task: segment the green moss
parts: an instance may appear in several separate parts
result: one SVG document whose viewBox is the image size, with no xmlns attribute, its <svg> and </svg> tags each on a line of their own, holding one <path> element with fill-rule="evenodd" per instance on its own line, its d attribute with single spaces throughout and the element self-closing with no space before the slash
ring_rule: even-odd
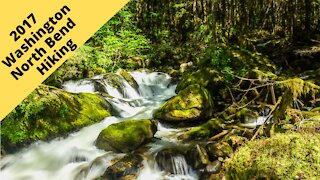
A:
<svg viewBox="0 0 320 180">
<path fill-rule="evenodd" d="M 313 132 L 318 133 L 320 133 L 320 115 L 319 108 L 315 108 L 309 111 L 301 111 L 296 109 L 292 109 L 288 108 L 286 111 L 286 120 L 281 121 L 282 125 L 281 128 L 284 129 L 289 130 L 293 130 L 298 128 L 303 131 Z"/>
<path fill-rule="evenodd" d="M 275 63 L 271 61 L 268 57 L 258 52 L 254 51 L 249 51 L 249 50 L 234 46 L 229 46 L 231 47 L 226 47 L 231 54 L 235 57 L 233 61 L 231 63 L 231 67 L 234 69 L 242 69 L 249 72 L 254 69 L 256 70 L 258 69 L 265 72 L 271 71 L 269 72 L 274 72 L 276 71 L 276 67 Z"/>
<path fill-rule="evenodd" d="M 183 76 L 181 81 L 180 82 L 177 86 L 176 91 L 177 93 L 182 90 L 189 86 L 189 85 L 198 84 L 203 87 L 210 89 L 210 90 L 217 89 L 224 83 L 223 79 L 223 75 L 222 77 L 216 70 L 208 68 L 204 68 L 206 69 L 201 69 L 195 72 L 190 73 Z"/>
<path fill-rule="evenodd" d="M 184 121 L 203 120 L 211 117 L 212 113 L 213 106 L 213 102 L 210 94 L 207 89 L 202 87 L 198 84 L 194 84 L 189 86 L 180 92 L 174 97 L 165 103 L 154 113 L 154 117 L 161 120 L 168 121 Z"/>
<path fill-rule="evenodd" d="M 37 140 L 45 140 L 52 137 L 65 134 L 69 132 L 94 123 L 99 121 L 105 117 L 110 116 L 110 114 L 107 109 L 107 104 L 102 98 L 95 94 L 82 93 L 76 94 L 69 93 L 57 88 L 43 85 L 41 85 L 33 92 L 4 119 L 1 123 L 1 133 L 2 143 L 5 149 L 10 150 Z"/>
<path fill-rule="evenodd" d="M 104 79 L 108 85 L 109 85 L 114 88 L 118 89 L 119 91 L 123 88 L 123 84 L 121 82 L 121 76 L 118 75 L 113 73 L 108 73 L 104 75 Z"/>
<path fill-rule="evenodd" d="M 210 143 L 206 145 L 206 147 L 208 151 L 208 153 L 211 159 L 216 159 L 220 157 L 224 158 L 227 157 L 231 157 L 233 152 L 233 150 L 231 146 L 226 142 L 220 142 L 216 143 Z"/>
<path fill-rule="evenodd" d="M 229 179 L 258 179 L 262 178 L 273 179 L 318 179 L 320 175 L 319 171 L 320 167 L 320 138 L 319 134 L 305 133 L 288 132 L 284 134 L 275 134 L 273 137 L 249 142 L 247 145 L 240 147 L 233 157 L 226 162 L 226 174 Z"/>
<path fill-rule="evenodd" d="M 304 118 L 304 121 L 300 122 L 299 121 L 299 126 L 302 130 L 312 132 L 320 133 L 320 113 L 319 108 L 314 108 L 314 109 L 308 112 L 309 111 L 303 111 L 301 112 Z"/>
<path fill-rule="evenodd" d="M 180 136 L 179 135 L 179 139 L 186 140 L 203 140 L 211 137 L 223 131 L 222 130 L 221 124 L 223 122 L 219 119 L 213 118 L 201 125 L 193 128 Z"/>
<path fill-rule="evenodd" d="M 138 175 L 143 166 L 142 161 L 143 161 L 143 157 L 141 155 L 135 154 L 130 154 L 128 155 L 127 155 L 118 161 L 114 164 L 108 167 L 104 174 L 102 175 L 101 179 L 122 179 L 124 180 L 137 179 L 137 175 Z"/>
<path fill-rule="evenodd" d="M 117 152 L 129 152 L 136 149 L 143 144 L 151 140 L 157 129 L 156 121 L 146 120 L 128 120 L 126 121 L 110 125 L 100 133 L 98 137 L 96 142 L 96 146 L 100 149 L 107 150 L 111 150 Z"/>
<path fill-rule="evenodd" d="M 125 70 L 122 70 L 121 69 L 120 74 L 129 84 L 131 86 L 135 89 L 137 90 L 139 87 L 139 86 L 135 80 L 131 75 L 132 74 L 130 74 L 126 71 Z"/>
</svg>

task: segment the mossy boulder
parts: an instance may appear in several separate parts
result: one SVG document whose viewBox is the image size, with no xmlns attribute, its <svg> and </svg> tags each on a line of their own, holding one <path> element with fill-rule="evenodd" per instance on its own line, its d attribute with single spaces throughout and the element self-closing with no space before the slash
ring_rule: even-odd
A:
<svg viewBox="0 0 320 180">
<path fill-rule="evenodd" d="M 184 75 L 181 80 L 178 84 L 176 88 L 176 93 L 178 93 L 182 90 L 186 88 L 191 85 L 198 84 L 203 87 L 204 87 L 213 92 L 217 92 L 224 83 L 224 79 L 222 75 L 216 70 L 208 68 L 204 68 L 191 73 L 185 74 Z"/>
<path fill-rule="evenodd" d="M 124 70 L 120 70 L 119 72 L 122 77 L 127 81 L 129 85 L 133 87 L 134 89 L 138 90 L 139 86 L 135 80 L 132 76 L 131 74 Z"/>
<path fill-rule="evenodd" d="M 216 143 L 211 143 L 207 144 L 206 148 L 208 149 L 208 153 L 210 158 L 213 159 L 218 159 L 220 157 L 224 158 L 227 157 L 231 157 L 233 150 L 231 146 L 226 142 L 220 142 Z"/>
<path fill-rule="evenodd" d="M 76 94 L 67 92 L 63 90 L 53 87 L 44 85 L 40 85 L 9 114 L 1 123 L 1 142 L 5 150 L 9 152 L 37 140 L 46 140 L 57 136 L 61 136 L 76 130 L 80 128 L 97 122 L 106 117 L 111 115 L 108 110 L 108 103 L 97 94 L 81 93 Z"/>
<path fill-rule="evenodd" d="M 207 153 L 206 148 L 198 144 L 192 147 L 192 148 L 188 150 L 186 154 L 186 158 L 188 162 L 192 167 L 194 169 L 198 169 L 206 167 L 210 162 L 209 157 Z"/>
<path fill-rule="evenodd" d="M 104 85 L 103 81 L 99 79 L 96 79 L 92 82 L 94 82 L 94 87 L 95 91 L 97 91 L 102 94 L 106 94 L 107 95 L 108 94 L 107 90 Z"/>
<path fill-rule="evenodd" d="M 222 167 L 222 163 L 218 160 L 216 160 L 212 162 L 205 167 L 203 171 L 200 171 L 200 179 L 203 180 L 201 179 L 216 180 L 214 179 L 220 180 L 225 178 L 219 177 L 213 177 L 218 175 L 216 174 L 219 173 Z"/>
<path fill-rule="evenodd" d="M 101 131 L 96 141 L 96 147 L 107 151 L 122 152 L 130 152 L 138 148 L 145 143 L 150 142 L 157 130 L 157 123 L 152 120 L 126 120 L 126 121 L 110 125 L 108 127 Z"/>
<path fill-rule="evenodd" d="M 120 92 L 121 92 L 120 90 L 124 87 L 122 83 L 122 79 L 120 75 L 113 73 L 108 73 L 103 76 L 103 81 L 104 79 L 105 83 L 116 89 Z"/>
<path fill-rule="evenodd" d="M 212 118 L 203 124 L 199 125 L 200 126 L 195 127 L 188 131 L 178 137 L 181 140 L 205 140 L 221 132 L 222 132 L 223 128 L 222 127 L 222 120 L 214 118 Z"/>
<path fill-rule="evenodd" d="M 213 113 L 213 107 L 214 105 L 210 94 L 208 90 L 198 84 L 194 84 L 189 86 L 183 90 L 179 92 L 176 96 L 164 103 L 160 108 L 156 110 L 154 114 L 154 118 L 165 121 L 171 122 L 192 121 L 199 120 L 203 120 L 207 119 L 211 117 Z"/>
<path fill-rule="evenodd" d="M 283 133 L 276 134 L 270 138 L 262 139 L 249 142 L 247 145 L 240 147 L 233 157 L 226 162 L 226 174 L 228 179 L 319 179 L 320 175 L 320 146 L 319 148 L 320 138 L 319 134 L 307 133 L 288 132 L 281 134 Z"/>
<path fill-rule="evenodd" d="M 131 180 L 136 179 L 139 173 L 143 166 L 142 162 L 143 160 L 142 156 L 137 154 L 131 154 L 127 155 L 118 161 L 114 164 L 108 167 L 105 172 L 101 178 L 102 179 L 108 179 L 113 180 L 111 179 L 127 180 Z"/>
</svg>

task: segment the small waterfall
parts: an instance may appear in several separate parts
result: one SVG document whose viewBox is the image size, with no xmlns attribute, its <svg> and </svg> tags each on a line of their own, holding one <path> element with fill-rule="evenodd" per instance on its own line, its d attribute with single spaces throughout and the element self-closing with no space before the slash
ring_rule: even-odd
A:
<svg viewBox="0 0 320 180">
<path fill-rule="evenodd" d="M 67 82 L 63 84 L 63 89 L 70 92 L 77 93 L 81 92 L 94 93 L 95 91 L 93 84 L 93 82 L 89 80 L 80 80 L 78 81 L 67 81 Z"/>
<path fill-rule="evenodd" d="M 187 175 L 189 174 L 189 170 L 188 165 L 184 156 L 180 154 L 177 155 L 172 157 L 171 156 L 171 160 L 173 165 L 174 174 L 179 175 Z"/>
<path fill-rule="evenodd" d="M 75 93 L 83 92 L 94 93 L 99 93 L 95 86 L 95 82 L 99 80 L 109 95 L 106 99 L 118 113 L 118 117 L 108 117 L 100 122 L 84 128 L 77 132 L 71 134 L 65 138 L 57 138 L 49 142 L 37 142 L 14 154 L 8 155 L 4 157 L 0 160 L 0 179 L 7 180 L 21 180 L 19 179 L 33 180 L 44 179 L 49 180 L 64 179 L 62 180 L 77 179 L 84 179 L 88 180 L 97 178 L 102 175 L 108 166 L 112 165 L 114 159 L 125 155 L 111 152 L 107 152 L 97 149 L 94 145 L 95 141 L 101 130 L 112 124 L 130 119 L 151 119 L 153 110 L 158 108 L 167 99 L 175 95 L 175 91 L 176 85 L 171 84 L 171 79 L 167 74 L 155 72 L 149 73 L 143 71 L 141 72 L 132 72 L 130 73 L 139 86 L 134 88 L 124 78 L 120 76 L 121 89 L 114 88 L 105 81 L 103 76 L 99 76 L 89 79 L 74 81 L 69 81 L 63 84 L 63 88 L 67 91 Z M 183 156 L 175 156 L 171 160 L 174 165 L 174 174 L 168 174 L 158 168 L 154 160 L 148 161 L 144 160 L 144 167 L 139 175 L 138 179 L 146 179 L 150 180 L 163 179 L 197 179 L 197 175 L 190 168 Z M 151 144 L 150 149 L 145 154 L 154 154 L 158 151 L 173 144 L 177 144 L 178 140 L 173 136 L 179 132 L 179 130 L 166 127 L 159 123 L 159 129 L 155 136 L 161 140 Z"/>
</svg>

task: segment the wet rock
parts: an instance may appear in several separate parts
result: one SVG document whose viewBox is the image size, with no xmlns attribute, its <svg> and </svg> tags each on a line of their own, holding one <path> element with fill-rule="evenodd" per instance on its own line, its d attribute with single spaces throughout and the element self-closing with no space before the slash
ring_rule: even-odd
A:
<svg viewBox="0 0 320 180">
<path fill-rule="evenodd" d="M 205 171 L 205 172 L 210 174 L 214 174 L 218 173 L 221 169 L 222 164 L 221 163 L 220 161 L 216 160 L 206 166 Z"/>
<path fill-rule="evenodd" d="M 178 137 L 178 139 L 187 141 L 188 140 L 202 140 L 207 139 L 221 132 L 222 132 L 223 128 L 222 127 L 222 120 L 214 118 L 212 118 L 205 123 L 200 125 L 200 126 L 195 127 L 188 131 Z"/>
<path fill-rule="evenodd" d="M 173 149 L 165 149 L 158 152 L 155 158 L 157 164 L 161 171 L 165 171 L 170 173 L 173 174 L 186 174 L 188 171 L 188 165 L 182 152 L 179 152 L 179 150 Z"/>
<path fill-rule="evenodd" d="M 188 70 L 191 69 L 192 65 L 193 67 L 193 63 L 191 60 L 190 62 L 182 63 L 180 66 L 180 70 L 178 70 L 182 73 L 183 73 Z"/>
<path fill-rule="evenodd" d="M 94 87 L 95 91 L 97 91 L 103 94 L 108 94 L 108 93 L 104 85 L 103 86 L 103 82 L 100 80 L 94 80 Z"/>
<path fill-rule="evenodd" d="M 14 151 L 26 145 L 38 140 L 47 140 L 58 136 L 62 136 L 86 126 L 93 124 L 100 121 L 104 118 L 111 115 L 108 109 L 108 104 L 103 98 L 96 94 L 86 93 L 70 93 L 52 86 L 40 85 L 19 105 L 6 118 L 1 121 L 1 143 L 6 151 L 9 153 Z"/>
<path fill-rule="evenodd" d="M 208 90 L 198 84 L 194 84 L 196 85 L 191 85 L 181 91 L 174 97 L 162 105 L 159 109 L 155 111 L 154 116 L 157 119 L 169 122 L 194 121 L 197 120 L 203 120 L 211 117 L 213 113 L 213 102 L 210 94 Z"/>
<path fill-rule="evenodd" d="M 123 86 L 124 87 L 122 83 L 121 76 L 117 75 L 119 74 L 112 73 L 108 73 L 104 75 L 103 78 L 106 82 L 106 84 L 107 84 L 116 89 L 117 89 L 120 93 L 122 88 L 123 90 Z"/>
<path fill-rule="evenodd" d="M 222 163 L 220 161 L 216 160 L 214 161 L 206 166 L 203 172 L 201 173 L 200 178 L 202 180 L 202 179 L 205 180 L 209 180 L 207 179 L 211 180 L 215 179 L 219 180 L 222 178 L 217 178 L 221 176 L 220 175 L 216 173 L 219 173 L 221 169 L 222 165 Z"/>
<path fill-rule="evenodd" d="M 136 179 L 136 178 L 138 175 L 143 166 L 142 162 L 143 160 L 142 156 L 137 154 L 131 154 L 127 155 L 114 164 L 108 167 L 105 172 L 101 178 L 102 179 L 106 179 L 111 180 L 116 179 L 123 180 L 127 180 Z"/>
<path fill-rule="evenodd" d="M 225 142 L 221 142 L 217 143 L 213 143 L 207 144 L 206 148 L 208 149 L 208 153 L 211 159 L 217 159 L 219 157 L 225 158 L 226 157 L 230 157 L 233 152 L 233 150 L 229 144 Z"/>
<path fill-rule="evenodd" d="M 69 162 L 81 162 L 89 160 L 85 157 L 80 155 L 76 155 L 70 159 Z"/>
<path fill-rule="evenodd" d="M 248 123 L 256 122 L 257 118 L 258 120 L 259 114 L 259 113 L 255 111 L 253 111 L 247 108 L 244 108 L 242 109 L 236 113 L 236 116 L 238 120 L 241 120 L 239 121 L 245 124 Z"/>
<path fill-rule="evenodd" d="M 201 175 L 200 180 L 226 180 L 225 174 L 224 173 L 212 174 L 205 173 Z"/>
<path fill-rule="evenodd" d="M 6 155 L 6 152 L 2 146 L 1 145 L 0 152 L 0 159 Z"/>
<path fill-rule="evenodd" d="M 77 172 L 74 178 L 75 180 L 86 179 L 87 176 L 90 170 L 87 165 L 83 164 L 77 167 L 76 168 L 74 171 Z"/>
<path fill-rule="evenodd" d="M 132 76 L 132 75 L 128 73 L 128 72 L 124 70 L 120 70 L 119 74 L 120 72 L 120 74 L 129 84 L 131 86 L 135 89 L 138 90 L 139 86 L 135 80 Z"/>
<path fill-rule="evenodd" d="M 108 151 L 110 150 L 116 152 L 129 152 L 135 150 L 145 143 L 150 142 L 157 130 L 157 123 L 152 120 L 129 120 L 111 125 L 102 131 L 101 131 L 96 141 L 96 147 Z"/>
<path fill-rule="evenodd" d="M 198 144 L 197 144 L 193 147 L 188 151 L 187 150 L 187 155 L 186 157 L 188 162 L 194 169 L 198 169 L 203 168 L 210 163 L 208 154 L 207 153 L 205 148 Z"/>
</svg>

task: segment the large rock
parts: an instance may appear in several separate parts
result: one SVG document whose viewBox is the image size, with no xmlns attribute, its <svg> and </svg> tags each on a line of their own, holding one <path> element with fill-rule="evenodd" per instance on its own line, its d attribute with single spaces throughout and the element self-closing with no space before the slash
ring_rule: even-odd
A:
<svg viewBox="0 0 320 180">
<path fill-rule="evenodd" d="M 132 75 L 128 73 L 128 72 L 124 70 L 120 70 L 119 72 L 122 77 L 127 81 L 129 85 L 133 87 L 134 89 L 138 90 L 139 86 L 135 80 L 132 76 Z"/>
<path fill-rule="evenodd" d="M 157 122 L 150 120 L 128 120 L 126 121 L 110 125 L 100 133 L 96 141 L 96 146 L 101 149 L 108 151 L 110 150 L 116 152 L 129 152 L 135 150 L 145 143 L 150 142 L 157 130 Z"/>
<path fill-rule="evenodd" d="M 286 133 L 281 133 L 275 134 L 271 137 L 253 141 L 251 141 L 238 149 L 232 158 L 226 160 L 224 166 L 226 171 L 227 179 L 319 179 L 320 175 L 319 166 L 320 168 L 320 150 L 319 146 L 320 142 L 320 135 L 316 133 L 309 133 L 303 132 L 299 133 L 295 132 L 288 132 Z"/>
<path fill-rule="evenodd" d="M 122 91 L 120 90 L 124 88 L 124 86 L 122 82 L 122 77 L 120 75 L 113 73 L 108 73 L 103 76 L 103 80 L 105 81 L 105 84 L 107 84 L 116 89 L 120 92 Z"/>
<path fill-rule="evenodd" d="M 179 136 L 178 139 L 187 141 L 188 140 L 205 140 L 221 132 L 222 132 L 223 128 L 222 127 L 222 120 L 216 118 L 212 118 L 203 124 L 199 125 L 200 126 L 195 127 Z"/>
<path fill-rule="evenodd" d="M 217 92 L 220 87 L 224 84 L 224 79 L 222 75 L 216 70 L 208 68 L 204 68 L 206 69 L 201 69 L 197 71 L 187 74 L 185 74 L 182 78 L 182 79 L 178 84 L 176 89 L 176 93 L 177 93 L 191 85 L 196 84 L 198 84 L 208 89 L 213 92 Z"/>
<path fill-rule="evenodd" d="M 191 148 L 191 149 L 187 151 L 187 160 L 190 165 L 195 169 L 198 169 L 206 167 L 210 162 L 209 157 L 206 151 L 206 148 L 198 144 L 197 144 Z"/>
<path fill-rule="evenodd" d="M 108 167 L 104 174 L 103 175 L 100 179 L 106 179 L 111 180 L 115 179 L 124 180 L 131 180 L 136 179 L 139 173 L 143 166 L 142 161 L 144 160 L 143 159 L 140 155 L 136 154 L 131 154 L 127 155 L 114 164 Z"/>
<path fill-rule="evenodd" d="M 231 157 L 233 150 L 231 146 L 226 142 L 219 142 L 217 143 L 211 143 L 207 144 L 206 148 L 208 149 L 208 153 L 211 159 L 218 159 L 220 157 L 224 158 L 227 157 Z"/>
<path fill-rule="evenodd" d="M 156 110 L 154 114 L 154 118 L 171 122 L 188 121 L 203 120 L 211 117 L 213 113 L 213 102 L 210 94 L 207 89 L 197 84 L 194 85 L 191 85 L 179 92 L 176 96 L 169 100 L 165 103 L 157 110 Z"/>
<path fill-rule="evenodd" d="M 224 178 L 220 178 L 219 175 L 216 174 L 219 173 L 221 169 L 222 165 L 222 163 L 220 161 L 216 160 L 206 166 L 203 172 L 200 173 L 200 178 L 201 180 L 204 179 L 215 180 L 215 179 L 219 180 L 222 179 L 226 179 Z"/>
<path fill-rule="evenodd" d="M 63 90 L 54 87 L 43 85 L 41 85 L 34 91 L 13 110 L 1 123 L 1 143 L 4 149 L 8 152 L 10 152 L 37 140 L 46 140 L 53 137 L 65 135 L 82 127 L 96 123 L 106 117 L 111 115 L 107 109 L 108 105 L 106 101 L 97 94 L 81 93 L 76 94 L 67 92 Z"/>
</svg>

